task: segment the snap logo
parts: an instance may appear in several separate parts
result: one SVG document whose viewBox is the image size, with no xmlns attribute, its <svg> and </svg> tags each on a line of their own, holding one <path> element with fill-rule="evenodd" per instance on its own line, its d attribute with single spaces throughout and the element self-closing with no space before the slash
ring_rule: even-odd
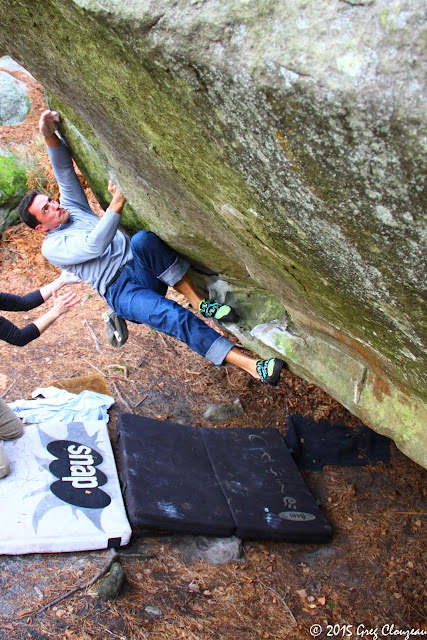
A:
<svg viewBox="0 0 427 640">
<path fill-rule="evenodd" d="M 47 450 L 57 458 L 50 463 L 49 470 L 59 479 L 50 486 L 52 493 L 60 499 L 75 506 L 93 509 L 104 508 L 110 504 L 111 500 L 110 496 L 99 487 L 107 483 L 107 476 L 100 470 L 95 468 L 104 461 L 102 457 L 94 448 L 76 442 L 64 440 L 52 441 L 47 446 Z"/>
<path fill-rule="evenodd" d="M 296 521 L 308 521 L 316 519 L 314 515 L 306 512 L 294 511 L 287 512 L 279 512 L 279 517 L 285 520 Z"/>
</svg>

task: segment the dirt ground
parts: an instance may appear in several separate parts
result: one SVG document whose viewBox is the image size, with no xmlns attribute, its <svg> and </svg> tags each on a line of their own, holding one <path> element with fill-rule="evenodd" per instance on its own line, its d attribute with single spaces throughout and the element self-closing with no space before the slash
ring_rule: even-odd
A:
<svg viewBox="0 0 427 640">
<path fill-rule="evenodd" d="M 95 586 L 83 589 L 36 615 L 38 609 L 93 577 L 105 565 L 107 551 L 0 557 L 0 639 L 103 640 L 107 638 L 165 640 L 267 640 L 323 638 L 376 638 L 427 635 L 427 620 L 425 578 L 426 472 L 391 445 L 391 464 L 360 467 L 330 467 L 302 475 L 333 528 L 334 536 L 330 544 L 316 545 L 244 541 L 241 560 L 222 566 L 210 566 L 201 561 L 186 565 L 180 551 L 179 536 L 135 536 L 120 554 L 127 578 L 120 596 L 115 601 L 100 602 Z M 117 401 L 110 410 L 109 432 L 114 443 L 116 419 L 122 411 L 198 426 L 213 426 L 202 417 L 207 405 L 231 403 L 239 397 L 245 413 L 224 423 L 220 427 L 270 427 L 286 433 L 286 413 L 298 413 L 316 419 L 327 419 L 356 427 L 361 423 L 326 393 L 287 371 L 276 389 L 263 385 L 231 366 L 214 367 L 179 342 L 143 326 L 131 325 L 129 341 L 119 350 L 107 343 L 101 314 L 106 303 L 85 285 L 79 285 L 81 304 L 59 320 L 40 338 L 23 349 L 0 343 L 0 395 L 8 402 L 29 396 L 34 389 L 56 379 L 99 373 L 104 377 Z M 0 245 L 0 290 L 23 294 L 54 278 L 56 271 L 42 259 L 39 249 L 42 238 L 20 225 L 3 234 Z M 0 127 L 0 143 L 31 140 L 36 119 L 31 119 L 19 127 Z M 43 308 L 24 314 L 3 314 L 22 326 L 40 315 Z M 41 92 L 35 106 L 39 112 L 42 102 Z"/>
</svg>

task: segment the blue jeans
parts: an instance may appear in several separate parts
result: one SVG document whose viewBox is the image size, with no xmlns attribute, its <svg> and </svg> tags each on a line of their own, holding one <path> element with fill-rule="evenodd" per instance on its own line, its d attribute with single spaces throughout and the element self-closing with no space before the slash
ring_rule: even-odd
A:
<svg viewBox="0 0 427 640">
<path fill-rule="evenodd" d="M 120 316 L 131 322 L 145 324 L 163 333 L 175 337 L 185 343 L 193 350 L 216 365 L 220 365 L 234 344 L 229 340 L 218 333 L 190 311 L 171 300 L 164 298 L 169 286 L 173 286 L 182 279 L 190 265 L 153 233 L 148 231 L 141 231 L 132 236 L 131 243 L 133 258 L 125 266 L 119 277 L 106 291 L 106 299 L 111 308 Z"/>
</svg>

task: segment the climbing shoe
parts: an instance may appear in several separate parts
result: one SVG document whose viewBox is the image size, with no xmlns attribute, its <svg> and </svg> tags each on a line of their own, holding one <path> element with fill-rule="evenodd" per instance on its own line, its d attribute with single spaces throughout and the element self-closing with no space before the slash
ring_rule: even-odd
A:
<svg viewBox="0 0 427 640">
<path fill-rule="evenodd" d="M 213 299 L 203 299 L 199 304 L 198 310 L 203 317 L 208 318 L 212 318 L 220 322 L 231 322 L 237 318 L 236 313 L 231 307 L 226 304 L 222 304 L 218 302 Z"/>
<path fill-rule="evenodd" d="M 3 448 L 1 442 L 0 445 L 0 478 L 2 478 L 6 476 L 10 473 L 10 465 L 9 460 Z"/>
<path fill-rule="evenodd" d="M 272 386 L 276 386 L 280 377 L 280 373 L 283 366 L 286 366 L 284 361 L 276 358 L 272 358 L 265 360 L 258 360 L 256 364 L 256 370 L 262 381 Z"/>
<path fill-rule="evenodd" d="M 106 335 L 109 342 L 112 346 L 117 348 L 124 345 L 128 338 L 128 331 L 126 321 L 115 313 L 111 308 L 109 311 L 103 313 L 102 316 L 105 322 Z"/>
</svg>

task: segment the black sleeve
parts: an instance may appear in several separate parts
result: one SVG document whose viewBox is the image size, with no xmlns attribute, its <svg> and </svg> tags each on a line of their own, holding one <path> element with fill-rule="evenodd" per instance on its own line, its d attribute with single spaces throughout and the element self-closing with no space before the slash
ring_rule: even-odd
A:
<svg viewBox="0 0 427 640">
<path fill-rule="evenodd" d="M 0 292 L 0 309 L 4 311 L 27 311 L 39 306 L 44 303 L 40 290 L 36 290 L 23 296 Z"/>
<path fill-rule="evenodd" d="M 12 345 L 19 346 L 24 346 L 40 336 L 40 332 L 35 324 L 31 323 L 22 329 L 20 329 L 4 317 L 0 316 L 0 339 L 3 340 Z"/>
</svg>

